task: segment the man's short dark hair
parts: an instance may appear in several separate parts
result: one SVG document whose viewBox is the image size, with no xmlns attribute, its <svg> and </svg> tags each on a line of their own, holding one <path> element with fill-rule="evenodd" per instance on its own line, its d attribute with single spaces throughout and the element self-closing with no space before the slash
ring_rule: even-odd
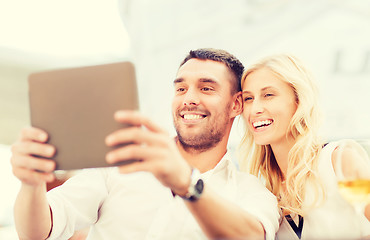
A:
<svg viewBox="0 0 370 240">
<path fill-rule="evenodd" d="M 189 60 L 193 58 L 197 59 L 210 60 L 224 63 L 229 69 L 231 71 L 235 78 L 235 80 L 232 84 L 232 89 L 231 87 L 232 94 L 241 91 L 241 78 L 244 70 L 244 66 L 243 65 L 235 56 L 224 50 L 219 49 L 207 48 L 202 48 L 195 50 L 191 50 L 180 65 L 180 67 L 186 63 Z"/>
</svg>

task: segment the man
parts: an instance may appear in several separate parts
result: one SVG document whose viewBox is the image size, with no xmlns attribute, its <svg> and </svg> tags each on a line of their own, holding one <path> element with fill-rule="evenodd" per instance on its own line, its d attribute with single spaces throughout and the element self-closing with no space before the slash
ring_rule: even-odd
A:
<svg viewBox="0 0 370 240">
<path fill-rule="evenodd" d="M 222 50 L 208 49 L 198 49 L 190 53 L 181 64 L 174 82 L 175 94 L 173 101 L 173 117 L 178 137 L 175 140 L 139 112 L 119 111 L 114 116 L 118 122 L 131 123 L 134 127 L 119 130 L 106 137 L 106 145 L 112 146 L 127 142 L 134 143 L 109 152 L 106 157 L 107 163 L 114 163 L 134 158 L 142 161 L 119 167 L 87 170 L 73 177 L 60 187 L 46 193 L 45 183 L 54 179 L 52 172 L 55 167 L 54 162 L 33 156 L 52 157 L 56 148 L 47 144 L 47 133 L 39 129 L 31 128 L 23 130 L 20 140 L 12 146 L 13 155 L 11 160 L 14 174 L 23 182 L 15 206 L 15 217 L 16 227 L 20 238 L 35 239 L 67 239 L 77 230 L 91 226 L 88 239 L 195 239 L 216 238 L 231 239 L 248 237 L 273 239 L 278 226 L 278 213 L 276 199 L 255 177 L 238 172 L 227 154 L 227 143 L 234 118 L 242 112 L 242 101 L 240 91 L 240 82 L 243 66 L 234 56 Z"/>
</svg>

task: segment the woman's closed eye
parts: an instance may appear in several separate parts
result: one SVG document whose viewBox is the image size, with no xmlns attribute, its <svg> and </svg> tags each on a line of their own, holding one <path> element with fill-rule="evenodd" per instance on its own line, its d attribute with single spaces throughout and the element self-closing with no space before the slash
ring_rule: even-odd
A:
<svg viewBox="0 0 370 240">
<path fill-rule="evenodd" d="M 251 96 L 247 96 L 243 98 L 244 103 L 245 102 L 248 102 L 253 100 L 253 97 Z"/>
</svg>

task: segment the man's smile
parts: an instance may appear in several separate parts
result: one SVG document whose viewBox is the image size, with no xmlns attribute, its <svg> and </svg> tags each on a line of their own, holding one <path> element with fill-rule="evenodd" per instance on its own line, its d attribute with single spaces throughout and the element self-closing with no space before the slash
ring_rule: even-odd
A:
<svg viewBox="0 0 370 240">
<path fill-rule="evenodd" d="M 195 124 L 193 123 L 198 123 L 207 117 L 207 115 L 202 113 L 188 112 L 181 112 L 180 115 L 183 120 L 183 122 L 188 123 Z"/>
</svg>

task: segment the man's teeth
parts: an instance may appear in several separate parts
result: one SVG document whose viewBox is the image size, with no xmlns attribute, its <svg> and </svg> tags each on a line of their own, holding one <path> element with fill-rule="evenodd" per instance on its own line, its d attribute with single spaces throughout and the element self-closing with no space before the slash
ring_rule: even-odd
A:
<svg viewBox="0 0 370 240">
<path fill-rule="evenodd" d="M 185 120 L 194 120 L 203 118 L 203 117 L 202 115 L 194 114 L 185 114 L 184 117 Z"/>
<path fill-rule="evenodd" d="M 271 124 L 272 122 L 272 120 L 263 120 L 265 121 L 260 121 L 252 123 L 254 124 L 252 125 L 256 128 L 264 126 L 267 126 Z"/>
</svg>

